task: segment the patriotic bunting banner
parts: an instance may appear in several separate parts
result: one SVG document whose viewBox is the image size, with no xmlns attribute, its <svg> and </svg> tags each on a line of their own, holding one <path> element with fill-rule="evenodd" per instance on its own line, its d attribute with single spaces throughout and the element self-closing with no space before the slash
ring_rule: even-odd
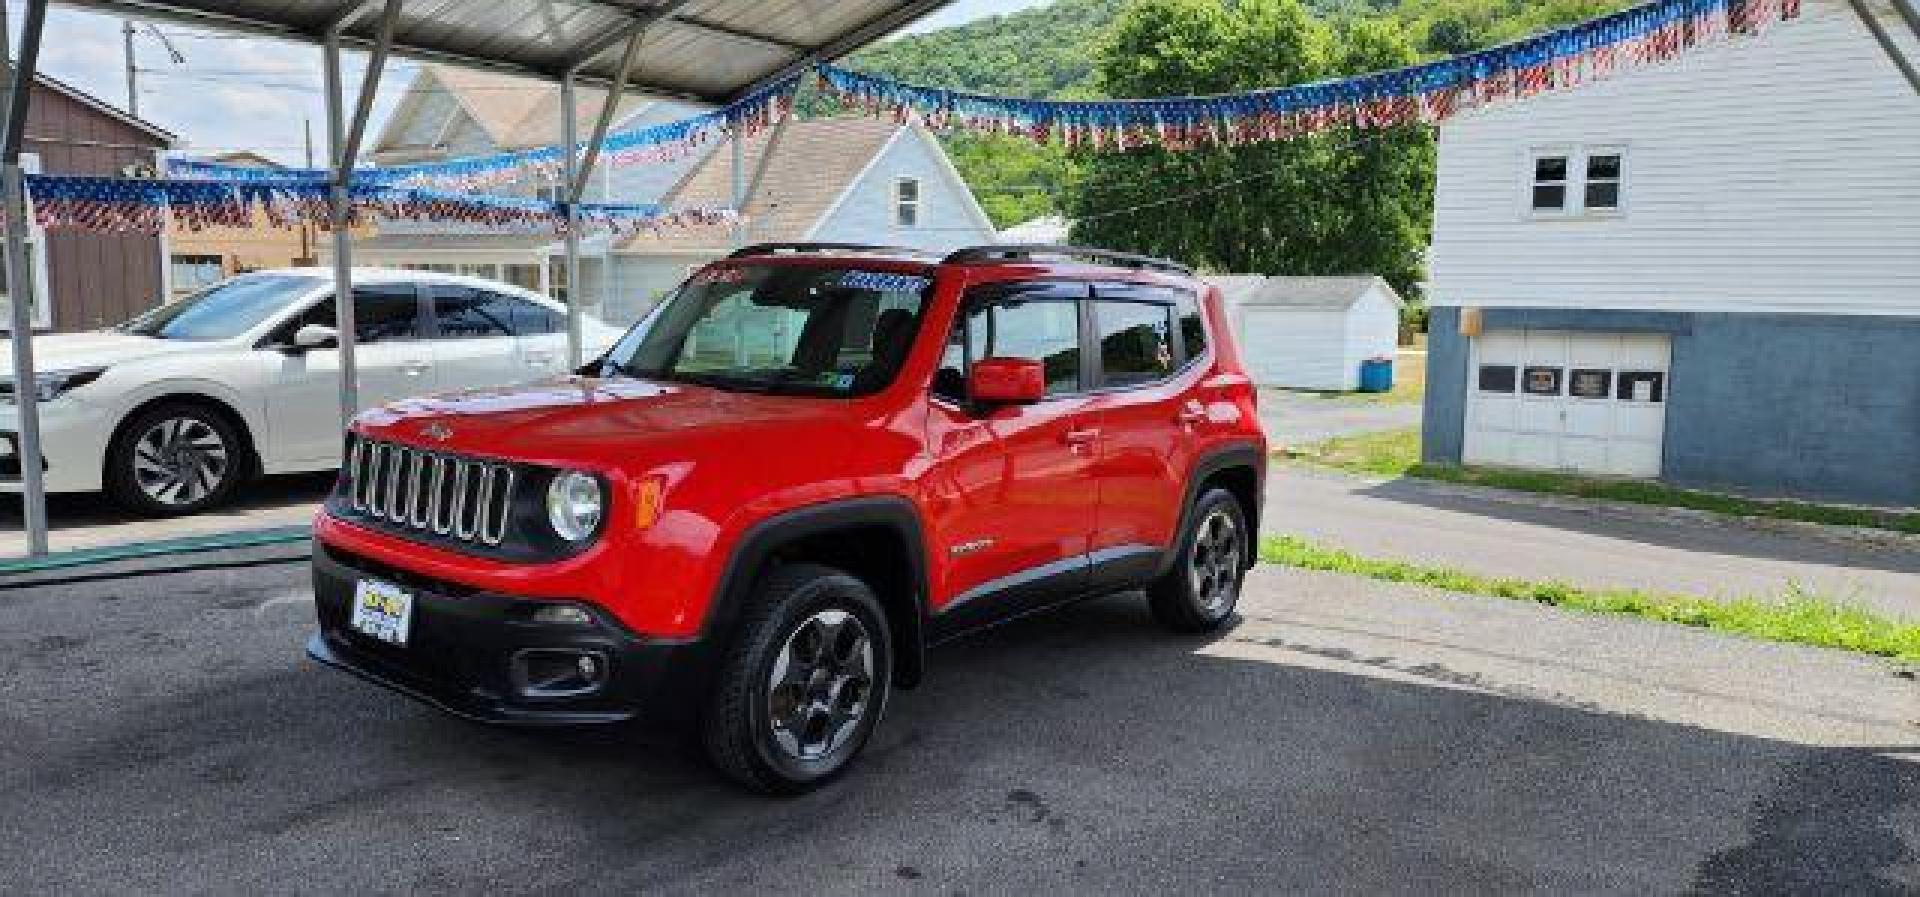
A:
<svg viewBox="0 0 1920 897">
<path fill-rule="evenodd" d="M 1043 142 L 1058 140 L 1068 145 L 1122 150 L 1151 145 L 1172 150 L 1284 140 L 1346 126 L 1375 129 L 1414 123 L 1437 123 L 1469 109 L 1575 86 L 1629 69 L 1664 63 L 1696 47 L 1751 33 L 1800 15 L 1800 0 L 1657 0 L 1621 12 L 1483 51 L 1426 64 L 1351 78 L 1230 95 L 1100 101 L 1054 101 L 995 97 L 906 84 L 824 64 L 816 69 L 828 92 L 875 115 L 917 116 L 932 127 L 1017 135 Z"/>
<path fill-rule="evenodd" d="M 920 119 L 930 126 L 1007 134 L 1103 150 L 1155 146 L 1172 150 L 1284 140 L 1344 127 L 1379 129 L 1414 123 L 1438 123 L 1464 111 L 1591 82 L 1629 69 L 1660 64 L 1698 47 L 1750 34 L 1800 15 L 1801 0 L 1655 0 L 1621 12 L 1472 54 L 1360 77 L 1220 96 L 1094 101 L 1054 101 L 998 97 L 911 85 L 824 64 L 813 68 L 826 91 L 873 114 Z M 168 161 L 170 181 L 31 175 L 26 180 L 37 220 L 44 228 L 153 233 L 164 229 L 169 219 L 189 229 L 254 226 L 257 213 L 273 226 L 332 225 L 326 170 L 268 169 L 177 159 Z M 501 229 L 564 234 L 569 227 L 618 233 L 734 223 L 738 213 L 724 209 L 668 209 L 654 205 L 576 204 L 570 216 L 564 204 L 470 192 L 536 175 L 552 179 L 563 166 L 562 150 L 556 146 L 437 163 L 356 169 L 349 193 L 349 217 L 478 223 Z M 790 116 L 801 76 L 797 74 L 722 108 L 686 119 L 608 135 L 601 145 L 602 159 L 613 166 L 655 164 L 679 158 L 721 138 L 750 136 Z"/>
<path fill-rule="evenodd" d="M 665 162 L 686 156 L 704 146 L 731 136 L 751 137 L 789 115 L 802 75 L 796 74 L 721 108 L 684 119 L 606 135 L 601 144 L 602 163 L 617 167 Z M 534 149 L 430 163 L 355 169 L 352 180 L 357 184 L 455 191 L 478 191 L 529 178 L 556 180 L 564 168 L 564 155 L 558 144 Z M 176 178 L 239 182 L 327 181 L 329 174 L 325 169 L 271 169 L 188 159 L 169 159 L 167 172 Z M 584 141 L 576 149 L 584 152 Z"/>
<path fill-rule="evenodd" d="M 286 228 L 310 223 L 327 230 L 333 224 L 327 184 L 303 180 L 224 182 L 193 180 L 149 180 L 40 175 L 27 175 L 27 187 L 37 224 L 47 229 L 123 233 L 159 233 L 171 221 L 193 231 L 217 227 L 255 227 L 258 214 L 270 226 Z M 349 224 L 359 225 L 371 215 L 381 219 L 482 224 L 500 230 L 565 234 L 570 224 L 565 204 L 537 200 L 357 184 L 349 190 Z M 738 217 L 729 209 L 671 209 L 653 204 L 576 204 L 573 216 L 582 232 L 611 231 L 619 235 L 677 227 L 728 225 Z"/>
</svg>

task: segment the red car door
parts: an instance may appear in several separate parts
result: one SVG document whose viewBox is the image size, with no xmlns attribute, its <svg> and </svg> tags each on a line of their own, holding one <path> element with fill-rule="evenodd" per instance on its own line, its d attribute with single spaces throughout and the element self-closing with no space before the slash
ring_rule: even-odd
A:
<svg viewBox="0 0 1920 897">
<path fill-rule="evenodd" d="M 1090 549 L 1096 585 L 1135 582 L 1155 569 L 1163 551 L 1173 549 L 1185 482 L 1205 408 L 1196 396 L 1202 359 L 1187 359 L 1180 337 L 1180 293 L 1174 288 L 1140 284 L 1098 283 L 1089 309 L 1097 395 L 1093 410 L 1097 412 L 1102 445 L 1093 470 L 1100 500 Z"/>
<path fill-rule="evenodd" d="M 1089 290 L 1084 283 L 1023 281 L 975 288 L 964 298 L 936 380 L 928 423 L 933 466 L 928 475 L 929 551 L 942 555 L 932 560 L 944 573 L 934 601 L 939 631 L 951 630 L 1017 613 L 1082 591 L 1098 499 L 1091 475 L 1099 447 L 1081 351 L 1081 305 Z M 1042 362 L 1047 378 L 1046 398 L 1033 406 L 971 407 L 964 395 L 965 370 L 972 362 L 991 357 L 1029 358 Z"/>
</svg>

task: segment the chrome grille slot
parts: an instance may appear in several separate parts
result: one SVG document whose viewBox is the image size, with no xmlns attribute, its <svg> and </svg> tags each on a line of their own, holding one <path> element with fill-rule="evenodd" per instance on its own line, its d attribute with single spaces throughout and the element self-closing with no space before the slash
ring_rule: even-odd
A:
<svg viewBox="0 0 1920 897">
<path fill-rule="evenodd" d="M 494 547 L 505 539 L 511 521 L 516 472 L 506 464 L 437 453 L 393 443 L 357 439 L 347 460 L 347 498 L 354 511 L 395 527 Z"/>
</svg>

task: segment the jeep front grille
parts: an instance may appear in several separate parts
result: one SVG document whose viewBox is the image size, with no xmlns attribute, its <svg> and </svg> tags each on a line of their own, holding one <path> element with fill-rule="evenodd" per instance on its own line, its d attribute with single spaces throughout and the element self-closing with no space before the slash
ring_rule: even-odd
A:
<svg viewBox="0 0 1920 897">
<path fill-rule="evenodd" d="M 353 510 L 391 525 L 494 547 L 502 542 L 510 519 L 515 472 L 506 464 L 431 452 L 395 443 L 356 440 L 349 460 L 346 485 Z"/>
</svg>

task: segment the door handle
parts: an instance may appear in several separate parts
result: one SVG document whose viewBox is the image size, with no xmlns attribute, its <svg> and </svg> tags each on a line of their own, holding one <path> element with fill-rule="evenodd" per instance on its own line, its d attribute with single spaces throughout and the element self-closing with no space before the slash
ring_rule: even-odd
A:
<svg viewBox="0 0 1920 897">
<path fill-rule="evenodd" d="M 1088 446 L 1098 439 L 1100 433 L 1099 429 L 1088 428 L 1066 431 L 1061 440 L 1070 446 L 1078 448 Z"/>
</svg>

